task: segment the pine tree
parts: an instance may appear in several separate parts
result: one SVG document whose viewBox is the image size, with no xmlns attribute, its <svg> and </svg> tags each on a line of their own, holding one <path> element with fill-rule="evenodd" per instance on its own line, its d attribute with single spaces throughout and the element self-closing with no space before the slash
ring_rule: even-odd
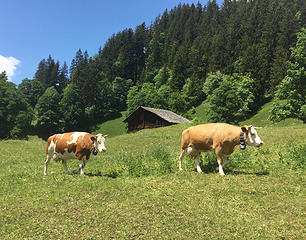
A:
<svg viewBox="0 0 306 240">
<path fill-rule="evenodd" d="M 47 60 L 43 59 L 39 64 L 38 69 L 35 74 L 35 78 L 42 83 L 45 88 L 48 88 L 52 86 L 55 87 L 57 87 L 59 83 L 59 79 L 60 67 L 59 61 L 55 62 L 53 58 L 52 58 L 50 54 Z"/>
<path fill-rule="evenodd" d="M 26 97 L 32 108 L 34 108 L 40 96 L 44 93 L 45 89 L 42 84 L 41 82 L 40 82 L 35 78 L 32 80 L 25 78 L 18 86 L 18 88 L 24 95 Z"/>
<path fill-rule="evenodd" d="M 59 93 L 62 93 L 63 89 L 66 87 L 69 82 L 68 73 L 68 67 L 65 61 L 63 65 L 60 69 L 59 72 L 58 80 L 56 84 L 56 86 L 55 86 Z"/>
</svg>

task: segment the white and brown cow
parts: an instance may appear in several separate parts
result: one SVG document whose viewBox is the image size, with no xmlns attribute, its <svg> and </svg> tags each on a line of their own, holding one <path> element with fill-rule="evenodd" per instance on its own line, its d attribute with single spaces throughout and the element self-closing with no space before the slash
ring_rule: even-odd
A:
<svg viewBox="0 0 306 240">
<path fill-rule="evenodd" d="M 47 171 L 48 163 L 52 157 L 55 161 L 62 161 L 63 166 L 67 174 L 70 174 L 68 170 L 66 160 L 75 158 L 79 160 L 79 171 L 82 176 L 84 173 L 84 168 L 86 163 L 89 159 L 92 152 L 95 156 L 98 152 L 106 152 L 105 143 L 105 135 L 101 134 L 93 135 L 89 133 L 83 132 L 68 132 L 70 133 L 57 134 L 53 135 L 48 138 L 46 152 L 47 156 L 44 165 L 44 175 L 47 175 Z"/>
<path fill-rule="evenodd" d="M 217 158 L 219 174 L 224 175 L 223 167 L 228 163 L 228 156 L 233 152 L 235 147 L 239 144 L 241 149 L 245 149 L 246 145 L 258 147 L 262 146 L 263 142 L 258 135 L 256 129 L 252 125 L 239 127 L 224 123 L 211 123 L 207 124 L 204 124 L 191 127 L 183 131 L 182 136 L 181 146 L 181 150 L 179 158 L 179 169 L 182 170 L 182 160 L 186 151 L 188 156 L 195 159 L 195 163 L 197 167 L 197 172 L 202 172 L 199 163 L 199 159 L 201 152 L 206 152 L 214 150 Z"/>
</svg>

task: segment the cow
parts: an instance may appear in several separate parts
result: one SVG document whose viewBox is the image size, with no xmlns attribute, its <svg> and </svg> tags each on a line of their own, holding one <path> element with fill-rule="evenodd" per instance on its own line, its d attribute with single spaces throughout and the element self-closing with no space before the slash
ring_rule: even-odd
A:
<svg viewBox="0 0 306 240">
<path fill-rule="evenodd" d="M 106 152 L 105 141 L 106 135 L 101 134 L 93 135 L 89 133 L 85 132 L 69 132 L 67 133 L 57 134 L 53 135 L 48 138 L 47 142 L 46 155 L 47 153 L 46 159 L 44 163 L 44 175 L 48 175 L 47 174 L 48 163 L 52 157 L 55 161 L 61 161 L 64 168 L 67 174 L 70 174 L 67 167 L 67 160 L 75 158 L 79 160 L 79 167 L 78 172 L 80 172 L 80 175 L 84 175 L 84 169 L 85 165 L 89 159 L 92 152 L 95 156 L 99 152 Z"/>
<path fill-rule="evenodd" d="M 240 127 L 224 123 L 209 123 L 190 127 L 182 132 L 181 149 L 179 159 L 179 170 L 183 171 L 182 170 L 182 160 L 186 151 L 190 158 L 194 158 L 195 163 L 197 168 L 197 172 L 202 172 L 201 168 L 199 164 L 199 159 L 201 152 L 206 152 L 214 150 L 217 158 L 218 166 L 218 170 L 220 175 L 224 175 L 223 167 L 228 163 L 228 159 L 229 155 L 233 152 L 235 147 L 240 144 L 240 149 L 245 149 L 246 145 L 258 147 L 262 146 L 263 142 L 258 135 L 256 129 L 252 125 L 248 126 L 244 126 Z"/>
</svg>

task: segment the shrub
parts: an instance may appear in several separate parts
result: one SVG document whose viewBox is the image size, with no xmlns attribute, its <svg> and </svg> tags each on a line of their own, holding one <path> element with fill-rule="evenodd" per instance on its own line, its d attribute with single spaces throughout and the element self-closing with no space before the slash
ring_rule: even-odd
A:
<svg viewBox="0 0 306 240">
<path fill-rule="evenodd" d="M 270 118 L 274 121 L 280 121 L 286 118 L 292 117 L 293 118 L 297 118 L 301 120 L 305 123 L 306 121 L 306 98 L 305 81 L 306 73 L 305 69 L 306 59 L 306 46 L 306 28 L 302 28 L 302 30 L 298 33 L 297 38 L 297 42 L 295 47 L 291 49 L 291 56 L 292 60 L 288 62 L 288 67 L 287 74 L 279 85 L 275 94 L 276 98 L 276 101 L 273 105 Z"/>
<path fill-rule="evenodd" d="M 248 115 L 254 111 L 255 107 L 255 101 L 254 103 L 255 95 L 254 80 L 248 74 L 246 75 L 233 74 L 235 75 L 225 77 L 219 87 L 214 90 L 210 96 L 209 94 L 208 100 L 210 107 L 209 115 L 210 121 L 216 122 L 220 122 L 237 123 L 245 119 Z"/>
</svg>

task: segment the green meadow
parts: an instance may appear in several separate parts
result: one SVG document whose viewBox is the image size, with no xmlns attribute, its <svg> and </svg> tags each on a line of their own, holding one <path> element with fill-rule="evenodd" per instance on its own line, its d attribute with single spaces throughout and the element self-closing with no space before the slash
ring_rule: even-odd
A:
<svg viewBox="0 0 306 240">
<path fill-rule="evenodd" d="M 34 136 L 26 140 L 10 140 L 0 141 L 0 234 L 0 239 L 305 239 L 305 219 L 306 196 L 305 187 L 306 129 L 305 124 L 292 119 L 276 124 L 271 123 L 267 117 L 268 104 L 249 120 L 245 122 L 264 127 L 257 131 L 265 144 L 260 148 L 247 147 L 244 152 L 237 148 L 230 158 L 230 162 L 225 168 L 225 176 L 218 175 L 215 170 L 217 165 L 214 153 L 203 153 L 201 159 L 203 174 L 196 173 L 194 161 L 185 157 L 183 163 L 184 171 L 178 172 L 178 160 L 181 132 L 191 125 L 180 125 L 140 131 L 134 134 L 112 133 L 120 121 L 110 121 L 97 127 L 96 131 L 109 135 L 106 142 L 107 152 L 92 156 L 85 168 L 85 176 L 73 175 L 66 175 L 61 164 L 51 161 L 49 165 L 49 176 L 43 176 L 46 142 Z M 72 160 L 67 163 L 70 170 L 76 169 L 78 165 L 76 160 Z M 203 113 L 203 109 L 199 108 L 195 111 Z"/>
</svg>

